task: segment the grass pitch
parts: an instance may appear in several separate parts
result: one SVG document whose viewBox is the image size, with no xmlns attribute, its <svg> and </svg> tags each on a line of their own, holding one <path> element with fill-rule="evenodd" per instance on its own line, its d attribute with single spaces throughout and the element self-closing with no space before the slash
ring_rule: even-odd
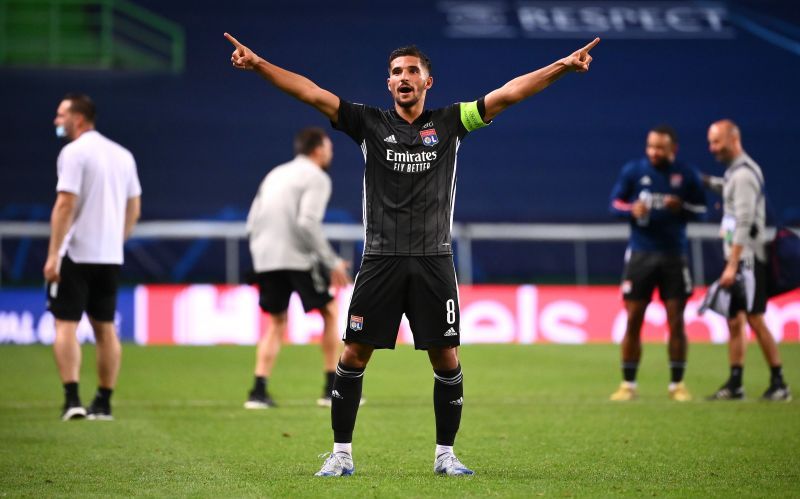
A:
<svg viewBox="0 0 800 499">
<path fill-rule="evenodd" d="M 355 476 L 341 479 L 313 478 L 322 462 L 318 455 L 331 449 L 330 412 L 314 405 L 323 384 L 317 347 L 289 345 L 282 353 L 269 387 L 281 407 L 264 411 L 246 411 L 241 407 L 250 384 L 254 347 L 125 347 L 120 384 L 114 396 L 114 422 L 59 421 L 61 390 L 50 347 L 0 346 L 0 496 L 187 496 L 350 497 L 722 496 L 800 497 L 800 403 L 763 403 L 756 400 L 767 385 L 768 373 L 757 347 L 750 348 L 745 376 L 748 401 L 671 403 L 666 396 L 668 372 L 664 345 L 647 344 L 640 373 L 640 401 L 614 404 L 606 400 L 619 381 L 617 345 L 466 346 L 460 349 L 465 378 L 465 408 L 456 448 L 461 460 L 476 471 L 474 478 L 439 478 L 432 474 L 434 435 L 431 374 L 426 355 L 406 347 L 376 353 L 365 375 L 364 394 L 368 401 L 360 410 L 354 441 Z M 687 384 L 697 399 L 713 392 L 728 374 L 724 345 L 691 345 Z M 787 380 L 800 396 L 800 344 L 781 345 Z M 95 384 L 92 347 L 85 347 L 81 389 L 84 404 L 90 402 Z"/>
</svg>

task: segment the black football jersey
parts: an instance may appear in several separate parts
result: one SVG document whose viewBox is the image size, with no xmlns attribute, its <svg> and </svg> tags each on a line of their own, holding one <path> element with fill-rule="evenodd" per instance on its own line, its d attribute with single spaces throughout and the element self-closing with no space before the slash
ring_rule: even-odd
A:
<svg viewBox="0 0 800 499">
<path fill-rule="evenodd" d="M 400 117 L 394 109 L 385 110 L 341 100 L 337 121 L 333 127 L 346 133 L 361 147 L 365 162 L 363 190 L 363 219 L 365 227 L 365 255 L 426 256 L 452 254 L 451 233 L 456 187 L 457 153 L 463 139 L 470 131 L 485 125 L 478 114 L 476 102 L 454 104 L 444 108 L 424 111 L 411 125 Z"/>
</svg>

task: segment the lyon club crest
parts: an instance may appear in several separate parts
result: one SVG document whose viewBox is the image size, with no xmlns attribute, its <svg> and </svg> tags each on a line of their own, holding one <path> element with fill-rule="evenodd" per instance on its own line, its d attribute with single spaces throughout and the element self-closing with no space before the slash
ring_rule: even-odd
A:
<svg viewBox="0 0 800 499">
<path fill-rule="evenodd" d="M 678 173 L 675 173 L 670 175 L 670 184 L 672 188 L 678 188 L 682 185 L 683 178 L 682 174 Z"/>
<path fill-rule="evenodd" d="M 354 315 L 350 315 L 349 328 L 356 332 L 363 330 L 363 317 Z"/>
<path fill-rule="evenodd" d="M 433 128 L 420 131 L 420 136 L 424 145 L 427 146 L 433 146 L 438 143 L 438 137 L 435 129 Z"/>
</svg>

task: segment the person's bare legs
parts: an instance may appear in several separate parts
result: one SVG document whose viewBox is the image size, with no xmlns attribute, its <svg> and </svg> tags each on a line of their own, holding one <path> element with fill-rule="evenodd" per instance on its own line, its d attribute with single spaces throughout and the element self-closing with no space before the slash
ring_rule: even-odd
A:
<svg viewBox="0 0 800 499">
<path fill-rule="evenodd" d="M 775 341 L 764 320 L 763 314 L 747 315 L 747 321 L 756 336 L 768 366 L 773 367 L 781 365 L 781 361 L 780 354 Z"/>
<path fill-rule="evenodd" d="M 281 348 L 283 338 L 286 332 L 288 321 L 288 315 L 286 311 L 283 312 L 269 314 L 266 320 L 265 331 L 258 343 L 256 355 L 256 363 L 254 372 L 255 376 L 266 377 L 270 376 Z"/>
<path fill-rule="evenodd" d="M 81 403 L 79 395 L 79 378 L 81 362 L 81 349 L 76 336 L 78 322 L 55 319 L 55 338 L 53 344 L 53 352 L 56 364 L 64 390 L 64 404 L 61 417 L 63 421 L 86 417 L 86 412 Z"/>
<path fill-rule="evenodd" d="M 791 400 L 791 396 L 783 378 L 781 357 L 776 343 L 764 320 L 763 314 L 752 314 L 747 316 L 747 322 L 753 330 L 757 338 L 766 361 L 770 369 L 770 383 L 767 391 L 763 394 L 762 399 L 773 400 Z"/>
<path fill-rule="evenodd" d="M 634 400 L 638 397 L 636 386 L 636 378 L 642 351 L 641 342 L 641 330 L 646 310 L 649 303 L 647 300 L 624 299 L 624 303 L 627 315 L 626 330 L 620 345 L 621 355 L 621 365 L 623 380 L 618 389 L 610 395 L 610 400 L 623 402 Z"/>
<path fill-rule="evenodd" d="M 81 363 L 81 349 L 77 339 L 76 331 L 77 333 L 78 322 L 55 319 L 55 337 L 53 345 L 54 356 L 58 370 L 62 383 L 78 383 Z"/>
<path fill-rule="evenodd" d="M 116 327 L 112 321 L 98 321 L 90 317 L 89 320 L 94 332 L 96 347 L 96 362 L 98 382 L 98 387 L 94 398 L 88 409 L 87 417 L 92 420 L 108 420 L 112 419 L 110 400 L 117 382 L 121 361 L 121 345 L 116 332 Z"/>
<path fill-rule="evenodd" d="M 745 395 L 742 387 L 743 371 L 747 341 L 745 328 L 746 320 L 745 312 L 740 311 L 733 317 L 728 319 L 729 338 L 728 345 L 728 352 L 730 368 L 730 374 L 728 379 L 722 387 L 709 398 L 709 400 L 721 400 L 742 399 Z"/>
<path fill-rule="evenodd" d="M 341 341 L 338 331 L 338 314 L 337 305 L 335 300 L 330 300 L 324 307 L 319 308 L 323 319 L 323 332 L 321 340 L 321 347 L 323 358 L 323 364 L 325 379 L 325 383 L 323 391 L 323 396 L 316 402 L 321 406 L 330 406 L 330 393 L 332 389 L 335 375 L 335 372 Z"/>
<path fill-rule="evenodd" d="M 686 336 L 684 318 L 685 298 L 667 299 L 664 303 L 666 311 L 669 330 L 668 353 L 670 369 L 670 383 L 668 389 L 670 399 L 681 402 L 689 401 L 692 397 L 683 381 L 686 367 L 688 348 L 688 341 Z"/>
<path fill-rule="evenodd" d="M 269 313 L 265 321 L 264 332 L 257 345 L 253 387 L 244 406 L 248 409 L 265 409 L 276 405 L 268 394 L 268 379 L 271 374 L 281 348 L 283 339 L 288 325 L 288 311 Z"/>
<path fill-rule="evenodd" d="M 685 331 L 684 319 L 683 315 L 685 304 L 685 300 L 679 299 L 666 300 L 665 305 L 669 329 L 668 355 L 671 363 L 685 363 L 687 359 L 688 345 L 687 337 Z M 681 382 L 683 373 L 681 373 L 680 379 L 671 381 L 676 382 Z"/>
<path fill-rule="evenodd" d="M 90 322 L 94 331 L 96 346 L 96 358 L 98 381 L 98 387 L 111 389 L 115 388 L 121 363 L 122 348 L 113 322 L 106 322 L 96 321 L 90 318 Z"/>
<path fill-rule="evenodd" d="M 729 337 L 728 349 L 729 351 L 729 362 L 731 366 L 743 366 L 745 361 L 746 345 L 747 339 L 745 330 L 746 316 L 743 311 L 736 314 L 736 316 L 728 319 Z"/>
<path fill-rule="evenodd" d="M 627 314 L 627 318 L 625 334 L 621 343 L 621 360 L 624 380 L 630 383 L 635 383 L 638 366 L 640 361 L 642 352 L 641 341 L 641 331 L 647 307 L 650 302 L 643 300 L 625 300 L 625 307 Z"/>
</svg>

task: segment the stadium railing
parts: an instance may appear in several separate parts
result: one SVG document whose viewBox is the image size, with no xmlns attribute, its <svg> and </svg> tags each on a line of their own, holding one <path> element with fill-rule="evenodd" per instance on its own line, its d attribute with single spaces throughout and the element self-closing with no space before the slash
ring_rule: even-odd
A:
<svg viewBox="0 0 800 499">
<path fill-rule="evenodd" d="M 581 285 L 588 284 L 589 280 L 587 243 L 598 241 L 626 241 L 629 236 L 629 226 L 623 223 L 607 224 L 530 224 L 508 223 L 454 223 L 453 235 L 459 279 L 462 284 L 471 284 L 473 280 L 473 263 L 472 246 L 475 241 L 519 241 L 572 242 L 574 250 L 575 283 Z M 245 222 L 197 221 L 147 221 L 137 224 L 132 238 L 149 238 L 171 240 L 222 239 L 225 244 L 225 274 L 227 282 L 233 284 L 240 281 L 239 243 L 247 238 Z M 702 255 L 702 242 L 719 239 L 719 227 L 715 224 L 689 224 L 687 233 L 689 240 L 694 279 L 700 285 L 705 284 L 705 273 Z M 353 261 L 357 243 L 363 242 L 364 230 L 360 224 L 324 224 L 325 235 L 331 240 L 339 243 L 341 257 L 348 261 Z M 47 222 L 0 222 L 0 251 L 5 238 L 49 238 L 50 227 Z M 767 235 L 770 239 L 774 234 L 774 228 L 770 228 Z"/>
</svg>

